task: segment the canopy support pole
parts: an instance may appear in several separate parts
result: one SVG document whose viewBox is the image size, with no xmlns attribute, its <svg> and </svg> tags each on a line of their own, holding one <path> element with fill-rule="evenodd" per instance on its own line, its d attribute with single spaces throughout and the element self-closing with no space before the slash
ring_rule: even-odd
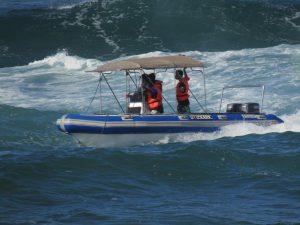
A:
<svg viewBox="0 0 300 225">
<path fill-rule="evenodd" d="M 221 113 L 221 109 L 223 101 L 224 91 L 225 88 L 223 86 L 221 94 L 221 99 L 219 109 L 219 113 Z"/>
<path fill-rule="evenodd" d="M 189 89 L 189 90 L 196 101 L 203 111 L 203 112 L 207 112 L 206 111 L 205 109 L 197 99 L 196 97 L 190 88 Z"/>
<path fill-rule="evenodd" d="M 205 103 L 203 104 L 205 104 L 205 108 L 204 112 L 207 113 L 208 112 L 207 109 L 207 103 L 206 88 L 206 83 L 204 71 L 204 67 L 202 72 L 201 70 L 203 76 L 203 80 L 204 92 L 204 99 Z"/>
<path fill-rule="evenodd" d="M 167 103 L 170 107 L 175 114 L 176 112 L 175 110 L 172 106 L 162 94 L 163 99 L 167 102 Z"/>
<path fill-rule="evenodd" d="M 103 77 L 111 91 L 114 96 L 114 97 L 116 100 L 123 113 L 125 114 L 125 112 L 119 101 L 116 96 L 113 90 L 107 80 L 104 74 L 102 74 Z"/>
<path fill-rule="evenodd" d="M 126 85 L 125 90 L 125 96 L 126 108 L 127 114 L 128 112 L 129 101 L 128 98 L 127 93 L 131 92 L 130 91 L 130 82 L 129 84 L 129 88 L 128 85 L 128 78 L 129 72 L 127 71 L 126 70 L 125 77 L 126 82 L 125 87 Z"/>
<path fill-rule="evenodd" d="M 101 86 L 101 79 L 102 81 L 101 75 L 100 73 L 98 84 L 93 96 L 93 97 L 90 102 L 88 107 L 87 108 L 85 112 L 86 114 L 88 112 L 91 106 L 91 105 L 95 98 L 99 88 L 100 87 L 100 92 L 101 90 L 100 84 Z"/>
<path fill-rule="evenodd" d="M 99 81 L 100 85 L 99 83 L 100 93 L 100 113 L 102 114 L 103 107 L 102 100 L 102 84 L 101 86 L 102 82 L 102 73 L 100 73 Z"/>
<path fill-rule="evenodd" d="M 263 113 L 263 105 L 264 101 L 265 87 L 266 86 L 262 85 L 262 91 L 261 104 L 260 113 Z"/>
<path fill-rule="evenodd" d="M 137 89 L 138 87 L 135 81 L 134 81 L 134 79 L 131 77 L 130 73 L 128 72 L 128 74 L 127 75 L 129 76 L 133 83 L 133 82 Z M 127 72 L 126 72 L 127 73 Z"/>
<path fill-rule="evenodd" d="M 221 111 L 224 95 L 224 90 L 227 89 L 244 88 L 258 88 L 258 87 L 262 88 L 261 99 L 261 104 L 260 113 L 262 113 L 263 102 L 264 98 L 265 86 L 263 85 L 258 84 L 256 85 L 240 85 L 230 86 L 226 86 L 222 88 L 221 99 L 219 109 L 219 114 Z"/>
</svg>

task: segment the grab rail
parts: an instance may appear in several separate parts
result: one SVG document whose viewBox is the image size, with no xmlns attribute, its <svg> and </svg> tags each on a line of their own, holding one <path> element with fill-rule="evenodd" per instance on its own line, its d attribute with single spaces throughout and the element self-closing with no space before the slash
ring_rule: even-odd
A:
<svg viewBox="0 0 300 225">
<path fill-rule="evenodd" d="M 258 84 L 256 85 L 242 85 L 230 86 L 226 86 L 222 88 L 221 99 L 219 109 L 219 113 L 221 113 L 222 101 L 223 103 L 224 90 L 227 89 L 244 88 L 255 88 L 260 87 L 262 88 L 261 101 L 260 113 L 262 113 L 263 108 L 263 104 L 265 89 L 265 85 Z"/>
</svg>

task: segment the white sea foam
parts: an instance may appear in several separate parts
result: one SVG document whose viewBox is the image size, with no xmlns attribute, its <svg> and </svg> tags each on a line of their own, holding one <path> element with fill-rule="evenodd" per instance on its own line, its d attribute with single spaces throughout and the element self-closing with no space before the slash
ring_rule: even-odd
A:
<svg viewBox="0 0 300 225">
<path fill-rule="evenodd" d="M 296 12 L 294 16 L 289 18 L 290 17 L 285 17 L 286 22 L 287 22 L 293 26 L 295 28 L 300 28 L 300 24 L 296 24 L 294 21 L 300 18 L 300 12 Z"/>
<path fill-rule="evenodd" d="M 67 70 L 83 70 L 87 68 L 97 65 L 95 64 L 100 62 L 96 60 L 87 60 L 79 57 L 69 56 L 67 52 L 63 51 L 64 52 L 60 52 L 53 56 L 46 57 L 45 59 L 40 60 L 29 63 L 29 66 L 43 66 L 48 65 L 48 66 L 53 68 L 57 67 L 59 68 L 63 68 Z"/>
<path fill-rule="evenodd" d="M 96 29 L 97 35 L 97 36 L 103 38 L 106 43 L 114 48 L 113 52 L 115 52 L 119 50 L 121 48 L 116 44 L 118 43 L 114 42 L 112 38 L 108 36 L 106 32 L 101 26 L 103 22 L 101 19 L 100 15 L 97 16 L 92 18 L 93 20 L 92 24 L 93 24 L 95 31 Z"/>
<path fill-rule="evenodd" d="M 92 3 L 95 1 L 84 1 L 77 4 L 66 6 L 60 9 L 72 8 L 76 6 L 85 4 L 87 6 L 80 7 L 80 11 L 76 12 L 75 16 L 70 19 L 65 19 L 61 24 L 64 26 L 77 26 L 82 27 L 88 31 L 92 30 L 96 33 L 99 38 L 103 39 L 105 43 L 113 48 L 112 52 L 116 52 L 119 51 L 120 47 L 114 39 L 112 34 L 108 34 L 110 32 L 103 28 L 103 26 L 109 23 L 113 24 L 117 20 L 122 20 L 124 17 L 124 13 L 117 12 L 118 14 L 114 16 L 110 17 L 110 19 L 103 17 L 98 13 L 91 13 L 89 9 L 90 6 L 86 2 Z M 112 11 L 115 7 L 111 6 L 120 0 L 112 0 L 110 1 L 101 1 L 101 5 L 104 10 L 108 10 L 110 6 Z"/>
<path fill-rule="evenodd" d="M 213 133 L 205 133 L 183 134 L 179 135 L 175 138 L 169 140 L 169 142 L 185 142 L 185 143 L 193 141 L 202 140 L 213 140 L 226 137 L 234 137 L 243 136 L 251 134 L 257 134 L 278 133 L 282 133 L 290 131 L 291 132 L 295 132 L 300 133 L 300 110 L 297 113 L 289 115 L 282 115 L 281 117 L 284 121 L 284 123 L 270 126 L 266 127 L 259 126 L 252 124 L 246 123 L 224 126 L 220 131 Z M 157 142 L 158 145 L 162 142 L 165 142 L 166 138 L 164 137 L 163 139 Z"/>
<path fill-rule="evenodd" d="M 161 135 L 161 138 L 151 142 L 145 143 L 148 144 L 161 145 L 161 144 L 181 142 L 182 143 L 187 143 L 195 141 L 212 140 L 229 137 L 235 137 L 244 136 L 252 134 L 259 134 L 259 135 L 271 133 L 282 133 L 290 131 L 291 132 L 295 132 L 300 133 L 300 110 L 297 113 L 289 115 L 282 115 L 281 117 L 284 121 L 284 123 L 270 126 L 266 127 L 259 126 L 252 124 L 246 123 L 224 126 L 220 131 L 211 133 L 193 133 L 177 134 Z"/>
<path fill-rule="evenodd" d="M 85 72 L 87 69 L 96 68 L 97 65 L 101 65 L 100 61 L 93 59 L 84 59 L 76 56 L 70 56 L 64 51 L 52 56 L 46 57 L 45 59 L 32 62 L 29 65 L 9 68 L 0 68 L 0 104 L 7 104 L 20 107 L 31 108 L 36 108 L 42 110 L 83 110 L 89 100 L 89 95 L 92 95 L 95 86 L 94 85 L 97 81 L 97 75 Z M 89 88 L 93 86 L 93 90 Z"/>
<path fill-rule="evenodd" d="M 299 100 L 300 80 L 299 76 L 300 66 L 300 45 L 282 45 L 274 47 L 259 49 L 248 49 L 237 51 L 215 52 L 202 52 L 194 51 L 181 53 L 204 61 L 207 87 L 208 108 L 212 111 L 217 111 L 222 87 L 227 85 L 244 84 L 266 84 L 266 91 L 264 111 L 280 115 L 290 115 L 299 111 Z M 84 71 L 93 69 L 105 62 L 94 59 L 86 59 L 76 56 L 69 56 L 65 50 L 56 54 L 20 67 L 0 68 L 0 104 L 9 104 L 15 106 L 35 108 L 43 110 L 53 110 L 80 111 L 87 107 L 97 86 L 98 74 L 88 73 Z M 225 103 L 237 101 L 259 101 L 260 95 L 260 90 L 254 89 L 250 91 L 242 90 L 235 92 L 225 92 Z M 173 73 L 171 69 L 166 75 L 158 73 L 157 77 L 163 81 L 164 96 L 175 106 Z M 125 89 L 124 76 L 120 73 L 106 76 L 123 102 Z M 203 102 L 202 76 L 194 71 L 188 71 L 191 77 L 190 86 L 196 96 Z M 105 84 L 102 84 L 104 99 L 104 110 L 116 112 L 120 111 L 116 102 Z M 144 57 L 166 55 L 162 52 L 152 52 L 129 57 Z M 201 109 L 191 97 L 191 105 L 194 112 Z M 99 108 L 99 95 L 97 95 L 96 100 L 92 106 L 93 111 Z M 165 104 L 166 111 L 170 111 L 167 104 Z"/>
<path fill-rule="evenodd" d="M 87 3 L 91 3 L 99 1 L 97 0 L 81 0 L 83 1 L 78 1 L 75 3 L 67 4 L 57 7 L 58 10 L 62 10 L 71 9 L 75 7 L 77 7 Z"/>
<path fill-rule="evenodd" d="M 102 0 L 101 5 L 103 9 L 107 9 L 110 5 L 114 4 L 120 1 L 121 0 Z"/>
</svg>

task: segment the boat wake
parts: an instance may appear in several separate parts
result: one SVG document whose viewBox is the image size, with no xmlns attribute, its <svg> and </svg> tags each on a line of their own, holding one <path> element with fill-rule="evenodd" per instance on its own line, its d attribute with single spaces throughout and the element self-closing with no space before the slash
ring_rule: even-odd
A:
<svg viewBox="0 0 300 225">
<path fill-rule="evenodd" d="M 268 134 L 273 133 L 280 133 L 291 132 L 300 133 L 300 110 L 296 113 L 291 115 L 284 115 L 280 117 L 285 121 L 281 124 L 276 124 L 266 127 L 258 126 L 254 124 L 247 123 L 239 124 L 229 125 L 222 127 L 220 131 L 212 133 L 193 133 L 173 135 L 168 135 L 163 137 L 157 141 L 153 142 L 149 142 L 149 144 L 154 144 L 158 145 L 163 144 L 174 143 L 178 142 L 187 143 L 195 141 L 214 140 L 222 138 L 233 137 L 237 137 L 255 134 L 260 135 Z"/>
</svg>

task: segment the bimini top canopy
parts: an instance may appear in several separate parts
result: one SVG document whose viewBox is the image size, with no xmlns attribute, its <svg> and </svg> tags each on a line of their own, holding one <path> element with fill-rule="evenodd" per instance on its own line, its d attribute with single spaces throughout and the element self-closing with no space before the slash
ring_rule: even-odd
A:
<svg viewBox="0 0 300 225">
<path fill-rule="evenodd" d="M 149 69 L 165 69 L 172 68 L 195 67 L 203 67 L 203 63 L 190 57 L 186 56 L 179 55 L 177 56 L 153 57 L 141 58 L 136 58 L 118 61 L 111 62 L 103 65 L 92 71 L 90 72 L 97 72 L 114 71 L 126 70 Z"/>
</svg>

